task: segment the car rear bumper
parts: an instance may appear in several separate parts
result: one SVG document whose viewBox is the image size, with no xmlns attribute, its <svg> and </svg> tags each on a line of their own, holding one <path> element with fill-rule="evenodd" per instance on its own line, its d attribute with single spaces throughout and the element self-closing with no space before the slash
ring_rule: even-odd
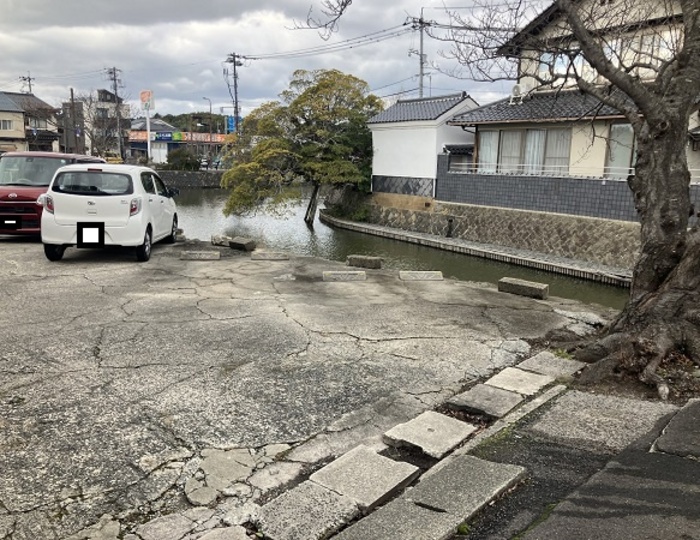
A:
<svg viewBox="0 0 700 540">
<path fill-rule="evenodd" d="M 129 246 L 133 247 L 142 245 L 146 228 L 147 225 L 138 220 L 130 220 L 126 226 L 119 227 L 109 226 L 104 226 L 104 234 L 103 241 L 105 246 Z M 79 245 L 78 230 L 77 224 L 65 225 L 57 225 L 53 219 L 44 217 L 42 222 L 41 239 L 44 244 L 67 245 Z M 52 223 L 47 223 L 47 219 L 51 219 Z"/>
</svg>

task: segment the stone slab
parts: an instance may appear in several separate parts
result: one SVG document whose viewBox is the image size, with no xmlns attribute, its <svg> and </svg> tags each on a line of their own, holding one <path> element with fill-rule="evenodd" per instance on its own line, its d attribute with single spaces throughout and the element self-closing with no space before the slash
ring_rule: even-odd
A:
<svg viewBox="0 0 700 540">
<path fill-rule="evenodd" d="M 676 455 L 682 457 L 689 457 L 700 458 L 700 399 L 695 399 L 689 401 L 672 419 L 657 442 L 657 449 L 662 452 Z"/>
<path fill-rule="evenodd" d="M 443 275 L 441 271 L 399 271 L 399 279 L 403 281 L 443 281 Z"/>
<path fill-rule="evenodd" d="M 486 381 L 484 384 L 530 396 L 535 394 L 543 388 L 554 381 L 554 377 L 533 373 L 516 368 L 508 367 Z"/>
<path fill-rule="evenodd" d="M 230 236 L 224 235 L 212 235 L 211 238 L 211 244 L 217 246 L 228 247 L 229 243 L 232 239 Z"/>
<path fill-rule="evenodd" d="M 326 538 L 353 519 L 359 514 L 359 508 L 351 499 L 310 481 L 306 481 L 295 488 L 286 492 L 262 507 L 260 511 L 260 524 L 266 538 L 273 540 L 317 540 Z"/>
<path fill-rule="evenodd" d="M 503 277 L 498 282 L 498 290 L 502 292 L 540 299 L 547 299 L 549 294 L 549 285 L 541 283 L 528 281 L 515 278 Z"/>
<path fill-rule="evenodd" d="M 220 528 L 214 529 L 198 539 L 200 540 L 250 540 L 246 530 L 244 527 L 237 526 L 233 527 Z"/>
<path fill-rule="evenodd" d="M 517 367 L 524 370 L 550 376 L 554 378 L 570 377 L 587 365 L 585 363 L 570 359 L 560 357 L 547 351 L 544 351 L 520 363 Z"/>
<path fill-rule="evenodd" d="M 519 480 L 525 472 L 524 468 L 514 465 L 489 462 L 472 456 L 461 456 L 404 494 L 343 531 L 334 538 L 338 540 L 391 540 L 400 539 L 445 540 L 452 537 L 459 525 L 474 515 L 487 504 Z"/>
<path fill-rule="evenodd" d="M 217 251 L 183 251 L 180 255 L 180 260 L 219 260 L 221 257 L 221 253 Z"/>
<path fill-rule="evenodd" d="M 427 455 L 439 459 L 448 453 L 469 437 L 477 428 L 470 424 L 433 411 L 427 411 L 410 421 L 396 426 L 385 433 L 383 438 L 386 443 L 392 446 L 401 446 L 406 445 L 419 448 Z"/>
<path fill-rule="evenodd" d="M 276 261 L 280 261 L 289 260 L 289 256 L 287 254 L 278 252 L 273 252 L 257 251 L 257 250 L 251 254 L 251 260 L 259 260 Z"/>
<path fill-rule="evenodd" d="M 500 418 L 504 416 L 525 399 L 521 394 L 493 386 L 482 384 L 478 384 L 467 391 L 453 397 L 446 403 L 448 407 L 457 410 L 461 410 L 483 414 L 495 418 Z"/>
<path fill-rule="evenodd" d="M 251 239 L 243 237 L 234 237 L 229 241 L 228 246 L 232 249 L 250 252 L 255 250 L 257 245 L 255 241 Z"/>
<path fill-rule="evenodd" d="M 378 257 L 361 255 L 348 255 L 347 260 L 347 266 L 368 268 L 369 269 L 382 269 L 382 258 Z"/>
<path fill-rule="evenodd" d="M 366 271 L 323 271 L 323 282 L 341 282 L 366 281 Z"/>
<path fill-rule="evenodd" d="M 650 402 L 634 399 L 576 391 L 569 391 L 558 399 L 546 413 L 528 429 L 537 435 L 544 436 L 578 447 L 589 448 L 596 451 L 619 452 L 636 439 L 652 429 L 657 421 L 666 415 L 679 410 L 675 405 L 659 402 Z"/>
<path fill-rule="evenodd" d="M 310 476 L 310 480 L 327 488 L 350 498 L 364 511 L 369 511 L 392 496 L 399 490 L 407 486 L 419 475 L 420 471 L 416 466 L 403 462 L 398 462 L 380 455 L 361 444 Z"/>
</svg>

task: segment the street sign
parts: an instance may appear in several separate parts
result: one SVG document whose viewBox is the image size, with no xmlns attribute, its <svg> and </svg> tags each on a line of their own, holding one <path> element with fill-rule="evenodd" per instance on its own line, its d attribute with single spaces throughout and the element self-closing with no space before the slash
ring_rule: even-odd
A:
<svg viewBox="0 0 700 540">
<path fill-rule="evenodd" d="M 140 100 L 144 109 L 146 110 L 150 110 L 154 108 L 154 101 L 153 92 L 150 90 L 142 90 L 140 93 Z"/>
</svg>

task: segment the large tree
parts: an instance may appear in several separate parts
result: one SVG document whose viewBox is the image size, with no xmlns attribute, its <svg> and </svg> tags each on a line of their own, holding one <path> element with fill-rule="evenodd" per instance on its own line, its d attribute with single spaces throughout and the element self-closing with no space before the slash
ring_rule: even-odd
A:
<svg viewBox="0 0 700 540">
<path fill-rule="evenodd" d="M 644 381 L 656 385 L 662 398 L 668 396 L 668 383 L 657 373 L 661 363 L 690 359 L 700 366 L 700 228 L 689 220 L 694 213 L 690 197 L 690 177 L 686 153 L 690 115 L 698 111 L 700 94 L 700 4 L 699 0 L 557 0 L 534 22 L 526 20 L 529 4 L 518 0 L 499 0 L 491 6 L 484 5 L 471 11 L 469 16 L 452 13 L 452 29 L 444 38 L 452 43 L 451 54 L 472 78 L 483 80 L 517 77 L 519 69 L 508 57 L 518 48 L 520 61 L 549 59 L 549 66 L 539 67 L 530 78 L 540 84 L 560 89 L 571 84 L 620 111 L 632 125 L 636 141 L 636 167 L 628 179 L 641 223 L 641 252 L 634 269 L 629 303 L 596 343 L 578 351 L 579 358 L 598 361 L 594 369 L 587 370 L 589 379 L 598 378 L 620 370 L 635 373 Z M 352 0 L 324 1 L 327 21 L 309 21 L 333 29 Z M 527 32 L 512 32 L 519 27 Z"/>
<path fill-rule="evenodd" d="M 316 189 L 323 184 L 361 184 L 369 179 L 371 172 L 371 136 L 366 121 L 382 109 L 381 100 L 368 93 L 368 85 L 358 78 L 333 70 L 304 71 L 298 69 L 293 75 L 288 89 L 280 94 L 280 101 L 266 103 L 247 116 L 232 146 L 231 160 L 236 164 L 223 175 L 222 184 L 232 190 L 224 211 L 228 214 L 241 214 L 255 209 L 267 202 L 277 203 L 288 194 L 287 186 L 297 180 L 312 184 Z"/>
</svg>

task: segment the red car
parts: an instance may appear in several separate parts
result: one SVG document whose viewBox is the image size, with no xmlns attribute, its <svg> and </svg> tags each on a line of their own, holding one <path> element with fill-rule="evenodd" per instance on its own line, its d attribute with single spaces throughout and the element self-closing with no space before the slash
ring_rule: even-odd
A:
<svg viewBox="0 0 700 540">
<path fill-rule="evenodd" d="M 104 159 L 78 154 L 26 151 L 24 152 L 8 152 L 0 155 L 0 234 L 23 235 L 40 235 L 40 224 L 43 207 L 35 203 L 38 197 L 46 191 L 57 169 L 62 166 L 75 163 L 104 163 Z"/>
</svg>

